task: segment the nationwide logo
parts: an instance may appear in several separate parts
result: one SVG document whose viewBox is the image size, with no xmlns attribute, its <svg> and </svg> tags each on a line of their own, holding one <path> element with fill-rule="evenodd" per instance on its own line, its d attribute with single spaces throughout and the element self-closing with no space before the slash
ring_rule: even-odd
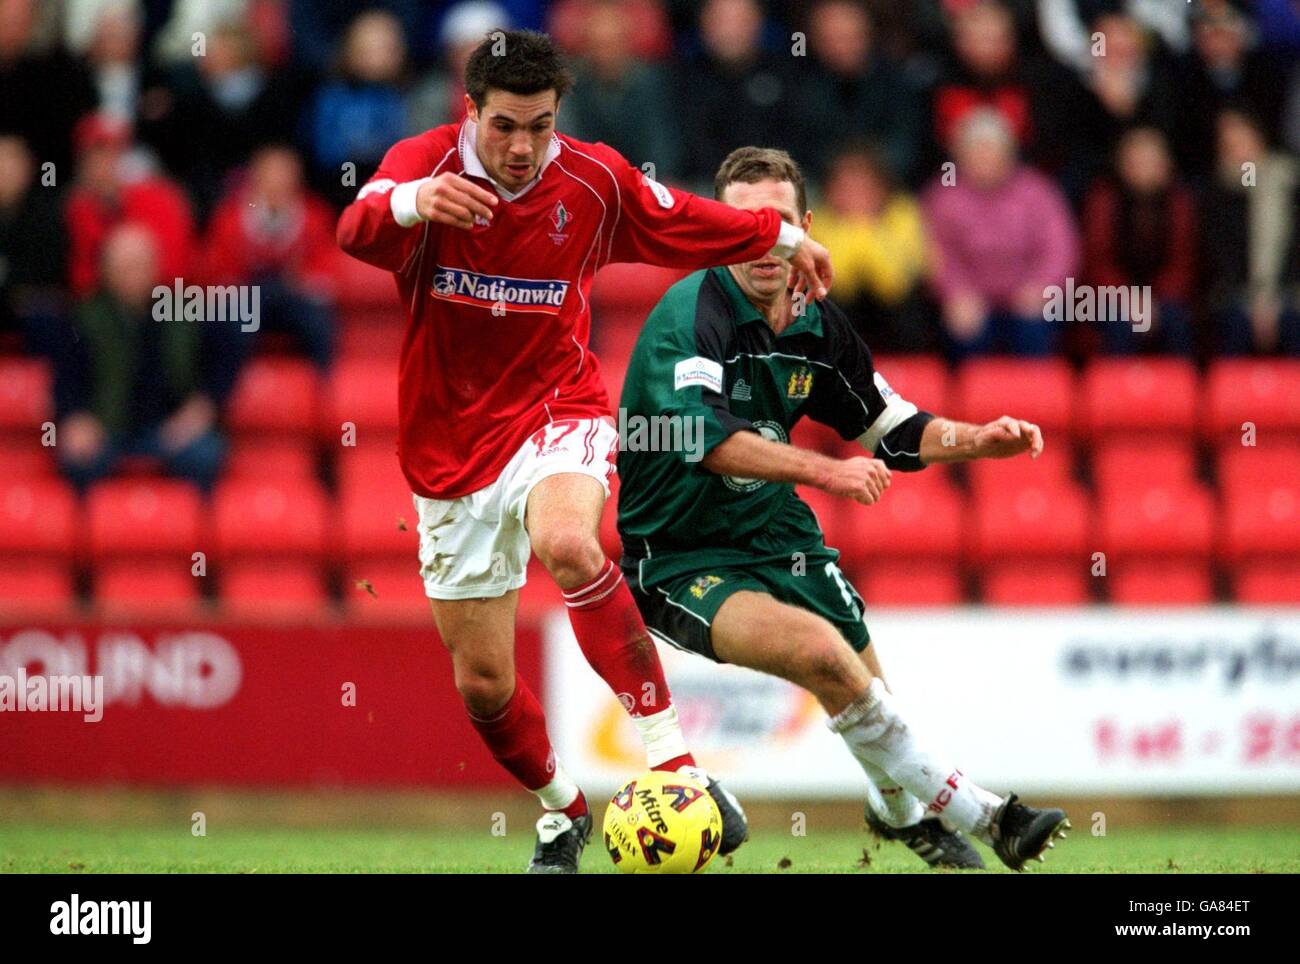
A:
<svg viewBox="0 0 1300 964">
<path fill-rule="evenodd" d="M 499 314 L 507 311 L 530 312 L 558 315 L 569 288 L 569 282 L 562 280 L 540 279 L 524 279 L 480 274 L 470 271 L 439 266 L 431 288 L 432 296 L 439 299 L 490 309 Z"/>
</svg>

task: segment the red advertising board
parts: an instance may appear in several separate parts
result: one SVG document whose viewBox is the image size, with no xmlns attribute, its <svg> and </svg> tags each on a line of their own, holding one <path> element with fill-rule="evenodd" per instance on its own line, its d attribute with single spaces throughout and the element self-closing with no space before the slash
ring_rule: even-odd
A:
<svg viewBox="0 0 1300 964">
<path fill-rule="evenodd" d="M 102 677 L 102 719 L 88 723 L 85 712 L 16 709 L 11 701 L 0 713 L 0 783 L 41 781 L 334 786 L 432 786 L 451 789 L 509 783 L 509 777 L 491 760 L 467 721 L 453 682 L 450 659 L 433 629 L 343 626 L 299 627 L 212 625 L 140 626 L 100 624 L 0 625 L 0 691 L 22 676 Z M 520 673 L 540 692 L 540 639 L 536 630 L 520 627 L 517 647 Z"/>
</svg>

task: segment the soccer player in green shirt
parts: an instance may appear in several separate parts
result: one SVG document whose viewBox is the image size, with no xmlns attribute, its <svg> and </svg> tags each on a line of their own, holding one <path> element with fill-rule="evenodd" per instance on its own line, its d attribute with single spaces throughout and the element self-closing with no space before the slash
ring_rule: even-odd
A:
<svg viewBox="0 0 1300 964">
<path fill-rule="evenodd" d="M 1070 828 L 1063 810 L 1030 808 L 1011 794 L 1003 799 L 980 787 L 917 737 L 897 712 L 863 622 L 863 601 L 837 566 L 839 552 L 826 546 L 816 517 L 793 489 L 801 483 L 871 506 L 886 494 L 892 470 L 919 470 L 929 463 L 1040 454 L 1044 441 L 1037 425 L 1007 416 L 979 426 L 935 417 L 901 398 L 874 369 L 868 348 L 833 302 L 809 300 L 799 286 L 790 291 L 790 264 L 769 255 L 752 262 L 697 272 L 673 286 L 650 314 L 631 358 L 621 400 L 619 529 L 625 550 L 621 564 L 649 631 L 658 640 L 703 656 L 780 676 L 813 692 L 869 779 L 867 819 L 883 836 L 903 841 L 931 866 L 983 867 L 982 859 L 963 833 L 987 843 L 1007 866 L 1020 871 Z M 716 198 L 739 208 L 775 207 L 789 223 L 810 229 L 803 179 L 795 162 L 783 151 L 746 147 L 730 154 L 714 181 Z M 841 460 L 787 444 L 793 425 L 806 415 L 863 444 L 864 456 Z"/>
</svg>

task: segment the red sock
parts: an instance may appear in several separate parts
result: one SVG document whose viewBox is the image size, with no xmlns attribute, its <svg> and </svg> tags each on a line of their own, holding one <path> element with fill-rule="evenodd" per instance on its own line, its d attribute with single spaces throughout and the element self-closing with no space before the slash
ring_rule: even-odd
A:
<svg viewBox="0 0 1300 964">
<path fill-rule="evenodd" d="M 599 575 L 586 585 L 563 593 L 572 627 L 583 654 L 596 673 L 610 686 L 626 710 L 634 717 L 649 715 L 670 708 L 672 701 L 654 643 L 649 636 L 620 570 L 610 559 Z"/>
<path fill-rule="evenodd" d="M 544 714 L 535 696 L 522 679 L 517 677 L 515 691 L 504 707 L 491 719 L 479 719 L 469 713 L 470 720 L 497 761 L 528 790 L 537 791 L 551 782 L 556 770 L 556 759 L 546 731 Z"/>
<path fill-rule="evenodd" d="M 692 754 L 685 753 L 651 767 L 651 770 L 671 772 L 675 772 L 684 766 L 697 766 Z"/>
</svg>

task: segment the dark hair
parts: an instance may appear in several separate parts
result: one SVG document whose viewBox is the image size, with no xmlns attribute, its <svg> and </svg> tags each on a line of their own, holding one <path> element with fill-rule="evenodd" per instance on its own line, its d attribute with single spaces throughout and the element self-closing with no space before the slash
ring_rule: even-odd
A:
<svg viewBox="0 0 1300 964">
<path fill-rule="evenodd" d="M 806 188 L 803 175 L 798 165 L 785 150 L 748 146 L 734 150 L 724 159 L 715 176 L 715 199 L 722 200 L 726 186 L 737 182 L 753 184 L 763 180 L 772 180 L 791 183 L 795 189 L 798 212 L 801 216 L 807 212 Z"/>
<path fill-rule="evenodd" d="M 572 75 L 551 38 L 547 34 L 524 30 L 494 30 L 487 35 L 470 56 L 465 73 L 465 89 L 476 105 L 481 108 L 490 90 L 495 89 L 519 95 L 531 95 L 554 89 L 559 100 L 572 88 Z"/>
</svg>

